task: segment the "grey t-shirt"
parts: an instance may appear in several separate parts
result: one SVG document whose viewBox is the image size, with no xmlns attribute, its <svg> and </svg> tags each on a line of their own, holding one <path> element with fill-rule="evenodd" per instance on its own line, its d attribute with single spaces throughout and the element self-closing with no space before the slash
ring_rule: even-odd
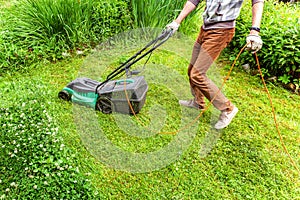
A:
<svg viewBox="0 0 300 200">
<path fill-rule="evenodd" d="M 208 29 L 227 28 L 231 28 L 235 27 L 235 21 L 238 16 L 239 16 L 242 4 L 244 0 L 206 0 L 206 5 L 205 9 L 203 13 L 203 29 Z M 188 0 L 196 6 L 200 3 L 200 0 Z M 252 0 L 252 5 L 253 5 L 259 2 L 263 2 L 265 0 Z"/>
</svg>

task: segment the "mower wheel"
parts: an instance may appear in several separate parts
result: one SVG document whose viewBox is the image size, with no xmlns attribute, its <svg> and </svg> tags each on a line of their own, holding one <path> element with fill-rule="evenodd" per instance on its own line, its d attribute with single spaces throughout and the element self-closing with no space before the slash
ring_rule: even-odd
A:
<svg viewBox="0 0 300 200">
<path fill-rule="evenodd" d="M 112 102 L 109 98 L 105 97 L 99 97 L 96 103 L 96 109 L 100 111 L 105 114 L 109 114 L 112 113 Z"/>
<path fill-rule="evenodd" d="M 59 92 L 58 95 L 59 98 L 66 101 L 70 101 L 71 100 L 71 96 L 67 91 L 63 90 Z"/>
</svg>

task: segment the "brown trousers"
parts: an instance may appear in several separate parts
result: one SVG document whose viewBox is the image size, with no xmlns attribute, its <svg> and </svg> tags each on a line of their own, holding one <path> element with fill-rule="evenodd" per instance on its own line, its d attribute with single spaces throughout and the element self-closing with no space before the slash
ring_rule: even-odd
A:
<svg viewBox="0 0 300 200">
<path fill-rule="evenodd" d="M 190 82 L 191 90 L 196 102 L 198 103 L 201 108 L 205 108 L 205 103 L 204 99 L 205 97 L 210 101 L 214 98 L 213 104 L 218 110 L 223 111 L 230 111 L 233 109 L 233 105 L 225 96 L 213 82 L 208 78 L 206 74 L 208 69 L 219 56 L 222 51 L 228 44 L 232 39 L 235 32 L 235 28 L 227 29 L 223 29 L 203 30 L 202 27 L 194 46 L 191 61 L 188 69 L 188 73 Z"/>
</svg>

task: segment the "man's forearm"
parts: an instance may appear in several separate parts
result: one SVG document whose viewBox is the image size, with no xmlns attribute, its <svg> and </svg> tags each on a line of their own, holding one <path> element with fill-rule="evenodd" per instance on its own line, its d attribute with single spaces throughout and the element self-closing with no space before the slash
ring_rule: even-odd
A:
<svg viewBox="0 0 300 200">
<path fill-rule="evenodd" d="M 184 7 L 178 16 L 175 21 L 179 24 L 194 10 L 195 10 L 196 6 L 192 3 L 189 1 L 187 1 Z"/>
<path fill-rule="evenodd" d="M 260 27 L 263 11 L 264 2 L 263 4 L 263 2 L 257 2 L 259 3 L 255 3 L 252 7 L 252 26 L 255 27 Z M 259 34 L 253 30 L 252 33 L 255 34 Z"/>
</svg>

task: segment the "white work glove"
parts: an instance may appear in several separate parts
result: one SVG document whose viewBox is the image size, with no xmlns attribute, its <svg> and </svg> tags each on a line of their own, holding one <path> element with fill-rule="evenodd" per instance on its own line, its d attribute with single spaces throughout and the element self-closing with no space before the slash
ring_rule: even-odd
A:
<svg viewBox="0 0 300 200">
<path fill-rule="evenodd" d="M 173 35 L 178 29 L 180 25 L 181 24 L 179 24 L 175 21 L 172 22 L 166 26 L 166 30 L 169 31 L 171 31 L 171 35 Z"/>
<path fill-rule="evenodd" d="M 247 45 L 246 49 L 251 51 L 252 53 L 256 53 L 258 51 L 262 48 L 263 42 L 260 37 L 259 35 L 250 35 L 252 34 L 248 35 L 246 39 Z"/>
</svg>

